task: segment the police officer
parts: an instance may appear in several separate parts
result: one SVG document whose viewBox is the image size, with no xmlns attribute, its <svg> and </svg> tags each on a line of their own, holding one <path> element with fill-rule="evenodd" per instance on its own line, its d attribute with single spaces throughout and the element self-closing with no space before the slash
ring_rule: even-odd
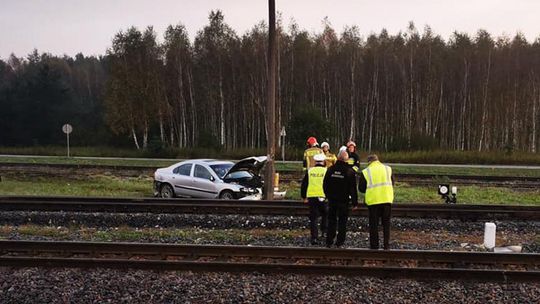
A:
<svg viewBox="0 0 540 304">
<path fill-rule="evenodd" d="M 356 145 L 354 141 L 351 140 L 346 143 L 348 154 L 348 158 L 347 162 L 352 169 L 353 169 L 357 174 L 360 168 L 360 158 L 358 154 L 356 152 Z"/>
<path fill-rule="evenodd" d="M 337 159 L 336 155 L 330 152 L 330 147 L 328 143 L 329 142 L 323 142 L 321 145 L 322 150 L 326 158 L 325 163 L 326 167 L 328 168 L 335 164 L 337 160 Z"/>
<path fill-rule="evenodd" d="M 318 229 L 317 225 L 319 216 L 321 217 L 321 223 L 320 225 L 322 237 L 324 237 L 327 229 L 327 212 L 328 208 L 325 199 L 325 195 L 323 189 L 323 180 L 327 170 L 325 166 L 325 154 L 318 154 L 313 157 L 315 162 L 315 166 L 309 169 L 302 180 L 301 191 L 301 195 L 305 203 L 309 204 L 309 208 L 310 212 L 309 216 L 310 222 L 311 240 L 311 244 L 314 245 L 318 244 Z"/>
<path fill-rule="evenodd" d="M 312 157 L 323 152 L 322 151 L 318 146 L 318 143 L 316 138 L 314 137 L 309 137 L 307 140 L 307 148 L 304 152 L 303 163 L 303 170 L 307 170 L 315 166 L 315 162 Z"/>
<path fill-rule="evenodd" d="M 349 203 L 351 203 L 355 208 L 358 204 L 356 185 L 356 174 L 347 163 L 348 157 L 347 151 L 343 150 L 338 155 L 338 159 L 335 165 L 331 166 L 326 173 L 323 184 L 324 192 L 329 202 L 328 223 L 326 246 L 331 247 L 334 243 L 334 238 L 336 238 L 335 243 L 336 247 L 340 247 L 344 244 L 346 236 L 346 228 L 349 210 Z M 336 224 L 337 226 L 337 238 L 336 235 Z"/>
<path fill-rule="evenodd" d="M 384 249 L 389 249 L 391 208 L 394 197 L 392 171 L 390 167 L 383 164 L 379 161 L 378 156 L 373 154 L 368 156 L 368 165 L 366 169 L 362 170 L 359 181 L 359 191 L 365 194 L 365 204 L 367 205 L 369 216 L 370 249 L 379 249 L 379 241 L 378 230 L 379 218 L 382 218 L 384 241 Z"/>
</svg>

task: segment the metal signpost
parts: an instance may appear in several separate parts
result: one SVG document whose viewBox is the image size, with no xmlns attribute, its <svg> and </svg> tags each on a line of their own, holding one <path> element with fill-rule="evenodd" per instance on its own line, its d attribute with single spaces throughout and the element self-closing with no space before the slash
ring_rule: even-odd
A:
<svg viewBox="0 0 540 304">
<path fill-rule="evenodd" d="M 69 124 L 64 124 L 62 127 L 62 131 L 66 134 L 67 140 L 67 157 L 71 156 L 70 155 L 70 148 L 69 139 L 69 135 L 73 130 L 72 126 Z"/>
</svg>

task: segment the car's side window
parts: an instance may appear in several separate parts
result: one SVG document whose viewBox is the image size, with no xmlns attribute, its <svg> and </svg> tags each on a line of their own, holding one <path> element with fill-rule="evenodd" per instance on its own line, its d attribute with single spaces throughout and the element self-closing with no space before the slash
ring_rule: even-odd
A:
<svg viewBox="0 0 540 304">
<path fill-rule="evenodd" d="M 173 170 L 173 173 L 181 175 L 190 176 L 191 168 L 192 168 L 192 164 L 184 164 L 178 167 Z"/>
<path fill-rule="evenodd" d="M 200 165 L 195 165 L 195 168 L 194 177 L 201 178 L 209 180 L 211 180 L 211 176 L 212 177 L 210 173 L 207 169 Z"/>
</svg>

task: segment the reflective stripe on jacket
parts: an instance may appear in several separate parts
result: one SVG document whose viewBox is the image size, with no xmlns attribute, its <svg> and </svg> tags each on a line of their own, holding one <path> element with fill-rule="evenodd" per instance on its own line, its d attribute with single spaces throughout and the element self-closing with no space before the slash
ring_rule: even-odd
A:
<svg viewBox="0 0 540 304">
<path fill-rule="evenodd" d="M 320 197 L 326 197 L 323 189 L 323 182 L 327 169 L 327 167 L 317 166 L 312 168 L 308 170 L 308 175 L 307 198 Z"/>
<path fill-rule="evenodd" d="M 304 170 L 309 169 L 315 166 L 315 162 L 313 158 L 315 155 L 323 153 L 322 152 L 322 150 L 320 148 L 316 147 L 312 147 L 307 149 L 304 151 Z"/>
<path fill-rule="evenodd" d="M 362 173 L 367 182 L 365 197 L 365 201 L 367 205 L 372 205 L 386 203 L 392 203 L 394 198 L 394 194 L 391 176 L 392 176 L 392 169 L 388 166 L 384 165 L 378 161 L 371 162 L 368 167 L 362 171 Z"/>
<path fill-rule="evenodd" d="M 347 163 L 355 172 L 358 172 L 360 168 L 360 159 L 357 153 L 355 152 L 351 152 L 347 151 L 349 156 L 349 160 L 348 158 Z"/>
</svg>

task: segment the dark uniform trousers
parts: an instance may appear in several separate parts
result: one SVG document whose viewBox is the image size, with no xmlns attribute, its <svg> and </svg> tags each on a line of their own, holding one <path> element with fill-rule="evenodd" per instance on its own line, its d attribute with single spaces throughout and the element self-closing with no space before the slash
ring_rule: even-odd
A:
<svg viewBox="0 0 540 304">
<path fill-rule="evenodd" d="M 321 232 L 323 236 L 327 229 L 328 207 L 325 201 L 320 202 L 318 198 L 308 198 L 309 212 L 311 239 L 313 241 L 318 239 L 318 218 L 321 217 L 321 221 L 320 226 Z"/>
<path fill-rule="evenodd" d="M 368 206 L 369 216 L 369 224 L 370 246 L 371 249 L 379 249 L 379 236 L 378 231 L 379 219 L 382 219 L 383 232 L 384 238 L 384 249 L 389 249 L 390 229 L 391 203 L 382 203 L 384 204 L 379 204 Z"/>
<path fill-rule="evenodd" d="M 348 201 L 334 201 L 330 200 L 329 203 L 328 222 L 328 226 L 326 243 L 327 247 L 328 247 L 334 244 L 334 239 L 336 236 L 336 225 L 337 227 L 337 237 L 335 242 L 336 246 L 341 246 L 344 244 L 346 237 L 346 229 L 348 217 L 349 210 L 348 205 Z"/>
</svg>

